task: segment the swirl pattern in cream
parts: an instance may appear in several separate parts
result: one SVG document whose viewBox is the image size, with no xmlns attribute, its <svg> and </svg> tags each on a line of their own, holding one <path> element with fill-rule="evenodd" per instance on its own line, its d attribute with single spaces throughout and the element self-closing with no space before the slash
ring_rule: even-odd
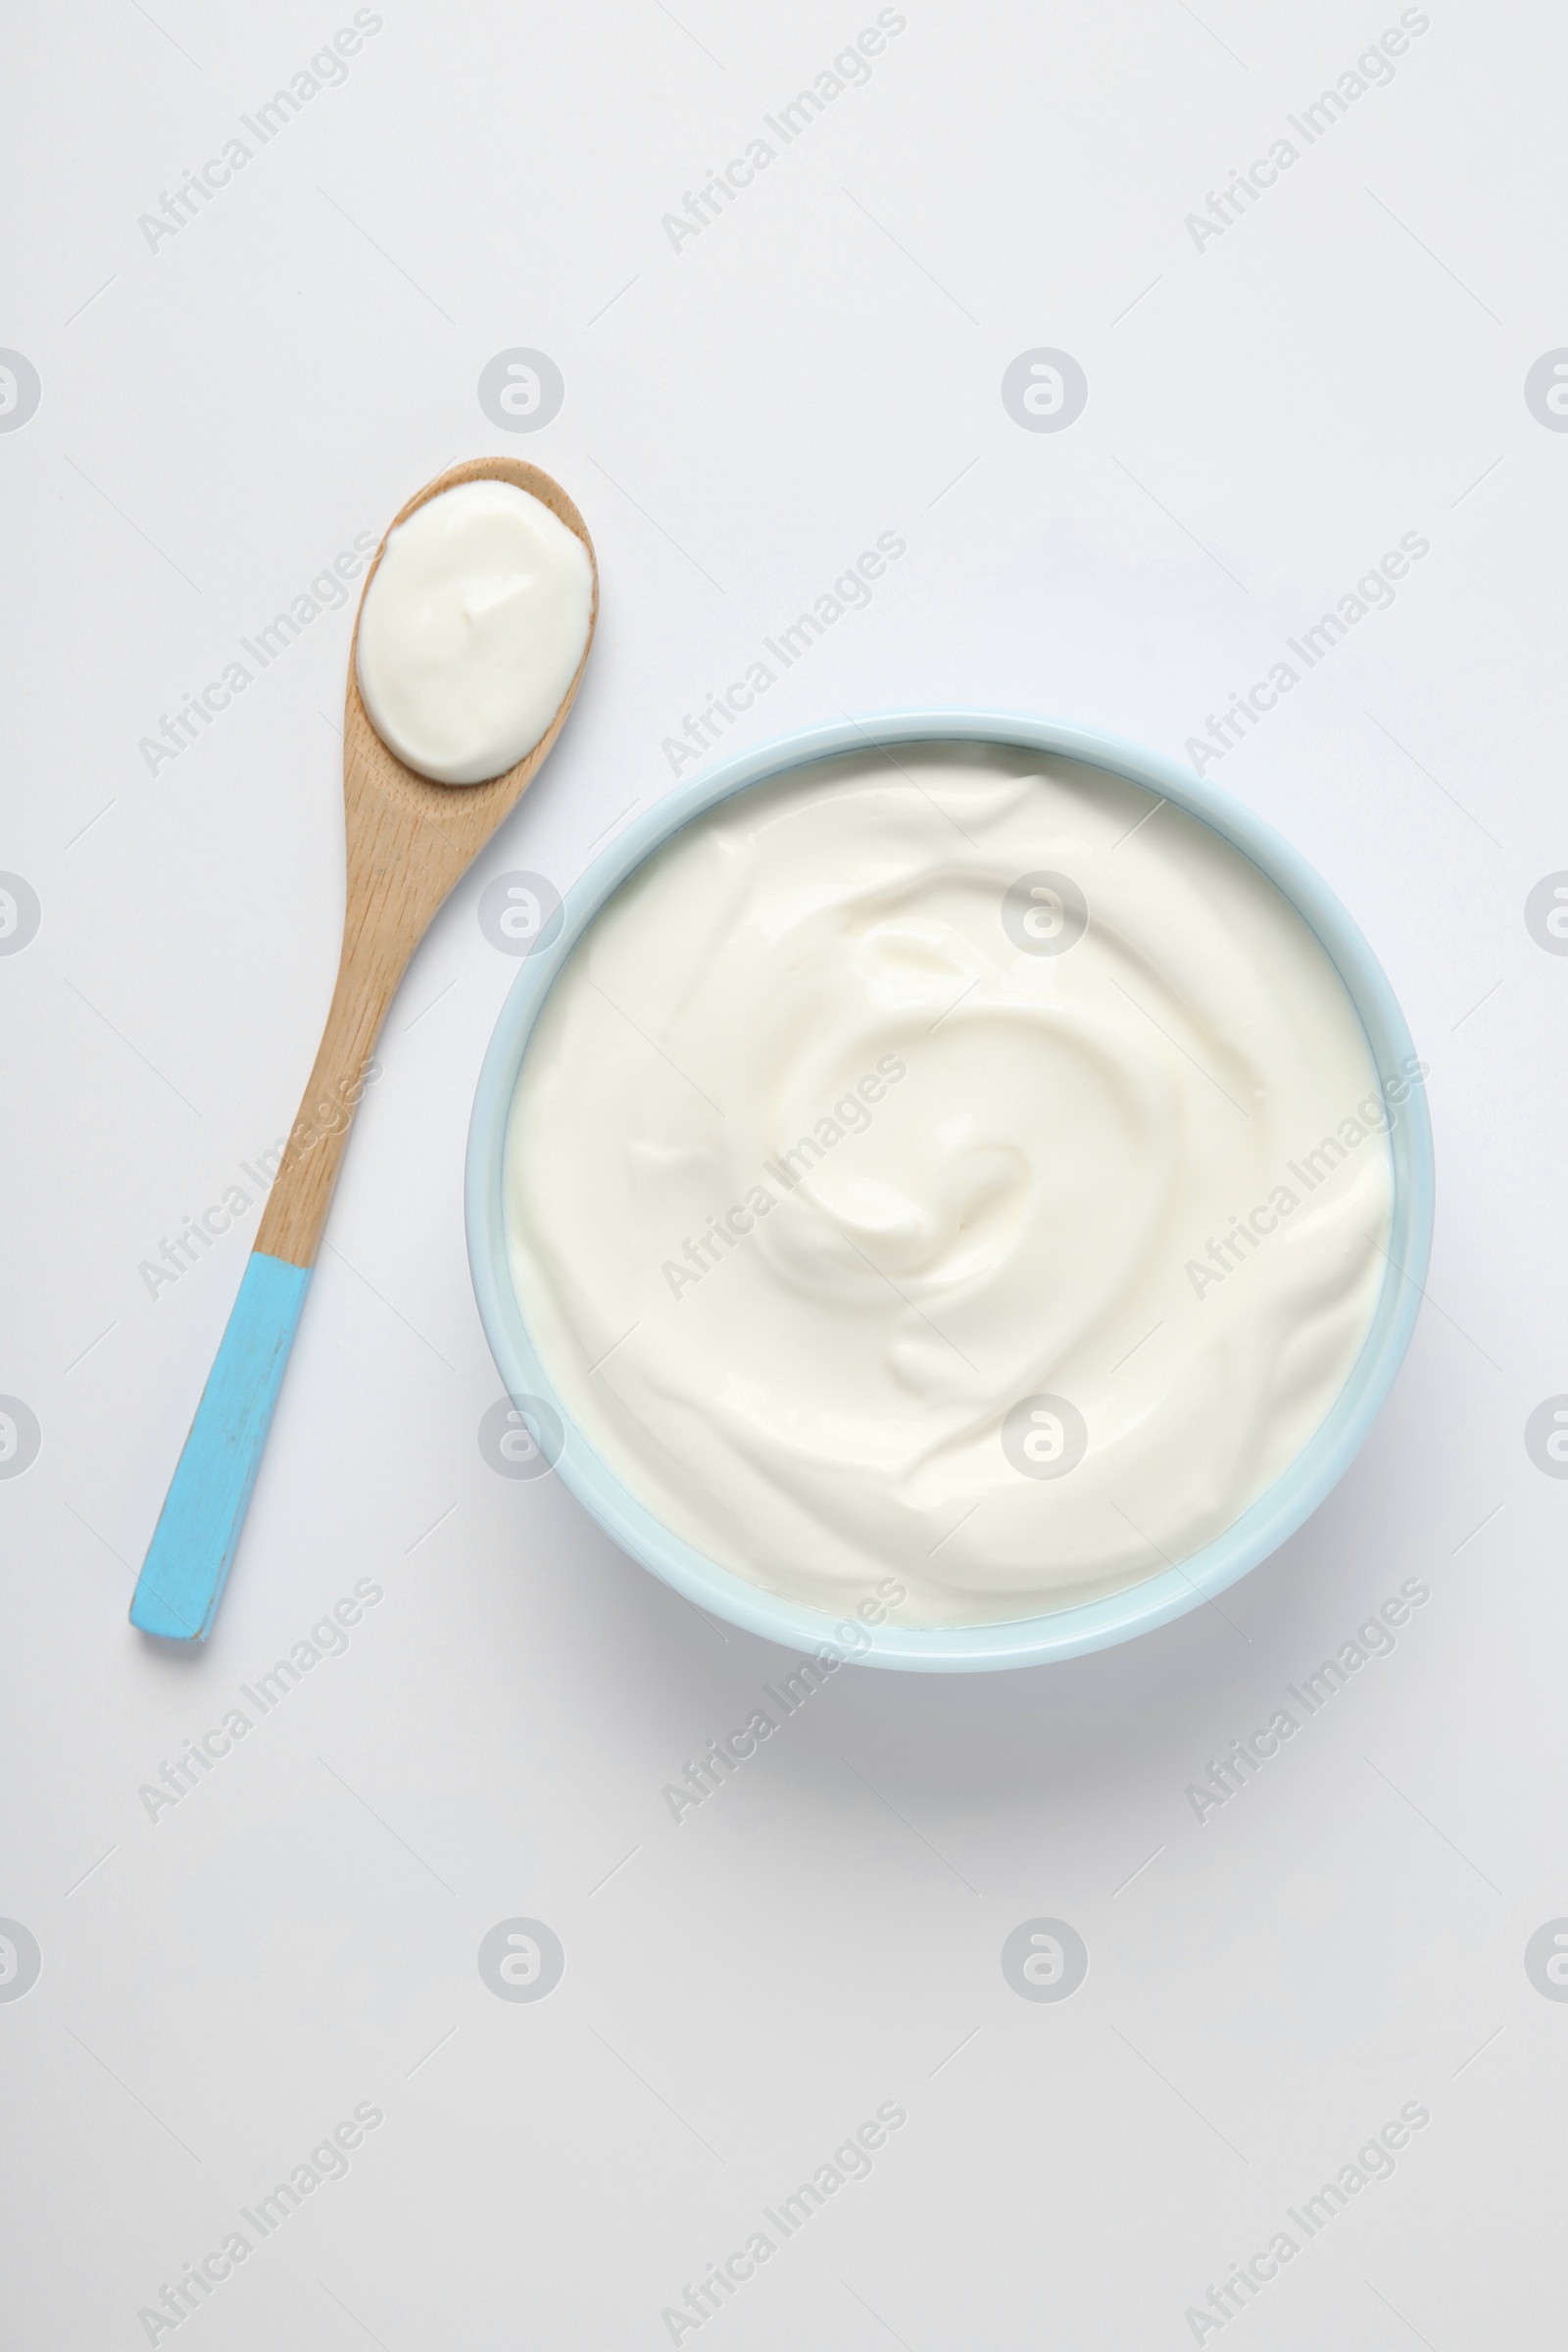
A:
<svg viewBox="0 0 1568 2352">
<path fill-rule="evenodd" d="M 1388 1135 L 1411 1073 L 1379 1074 L 1345 984 L 1313 932 L 1255 865 L 1196 818 L 1105 770 L 992 745 L 935 745 L 818 763 L 735 797 L 685 827 L 632 876 L 590 925 L 558 977 L 526 1050 L 508 1135 L 506 1193 L 511 1271 L 525 1320 L 562 1397 L 596 1449 L 649 1507 L 703 1552 L 773 1592 L 838 1610 L 894 1571 L 909 1592 L 902 1623 L 975 1623 L 1035 1615 L 1131 1583 L 1189 1557 L 1228 1526 L 1289 1465 L 1328 1413 L 1367 1334 L 1383 1278 L 1394 1187 Z"/>
</svg>

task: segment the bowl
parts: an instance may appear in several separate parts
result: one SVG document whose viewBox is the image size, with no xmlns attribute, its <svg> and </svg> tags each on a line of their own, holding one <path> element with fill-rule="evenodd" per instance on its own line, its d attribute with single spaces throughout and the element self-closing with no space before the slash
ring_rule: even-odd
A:
<svg viewBox="0 0 1568 2352">
<path fill-rule="evenodd" d="M 1328 1417 L 1290 1466 L 1215 1540 L 1177 1565 L 1093 1600 L 1007 1622 L 950 1627 L 859 1626 L 765 1591 L 698 1550 L 659 1519 L 599 1455 L 565 1407 L 535 1348 L 511 1283 L 503 1208 L 503 1163 L 510 1105 L 531 1032 L 554 979 L 584 929 L 626 876 L 691 819 L 739 792 L 806 764 L 855 752 L 923 742 L 984 742 L 1068 757 L 1126 778 L 1180 806 L 1235 846 L 1278 887 L 1322 942 L 1359 1014 L 1379 1075 L 1393 1074 L 1415 1050 L 1395 994 L 1363 935 L 1316 872 L 1275 831 L 1234 799 L 1171 760 L 1106 733 L 1023 714 L 955 709 L 902 711 L 803 730 L 728 760 L 680 786 L 626 827 L 574 884 L 510 991 L 482 1064 L 468 1137 L 465 1212 L 469 1259 L 480 1317 L 506 1390 L 538 1437 L 553 1471 L 620 1546 L 684 1597 L 722 1620 L 796 1650 L 829 1649 L 874 1667 L 932 1672 L 987 1670 L 1040 1664 L 1104 1648 L 1170 1622 L 1223 1592 L 1283 1544 L 1329 1494 L 1364 1442 L 1402 1361 L 1418 1311 L 1431 1246 L 1435 1189 L 1432 1138 L 1424 1088 L 1413 1087 L 1389 1137 L 1395 1185 L 1388 1267 L 1365 1343 Z"/>
</svg>

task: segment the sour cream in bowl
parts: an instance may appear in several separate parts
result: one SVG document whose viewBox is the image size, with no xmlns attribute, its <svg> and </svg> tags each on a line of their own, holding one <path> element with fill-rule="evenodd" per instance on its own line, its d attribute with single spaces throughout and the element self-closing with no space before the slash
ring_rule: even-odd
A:
<svg viewBox="0 0 1568 2352">
<path fill-rule="evenodd" d="M 1331 1487 L 1364 1437 L 1407 1344 L 1429 1243 L 1433 1179 L 1422 1067 L 1372 953 L 1319 880 L 1254 817 L 1168 761 L 1088 732 L 984 713 L 920 713 L 819 730 L 727 763 L 631 826 L 566 898 L 560 934 L 523 966 L 485 1062 L 468 1149 L 468 1243 L 482 1316 L 514 1409 L 557 1471 L 625 1547 L 700 1605 L 787 1643 L 932 1669 L 1026 1663 L 1104 1645 L 1209 1599 L 1284 1540 Z"/>
</svg>

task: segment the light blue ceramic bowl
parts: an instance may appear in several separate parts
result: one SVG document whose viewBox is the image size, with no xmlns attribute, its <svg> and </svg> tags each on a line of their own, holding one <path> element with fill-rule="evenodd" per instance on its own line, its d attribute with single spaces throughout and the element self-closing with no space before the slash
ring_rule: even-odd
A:
<svg viewBox="0 0 1568 2352">
<path fill-rule="evenodd" d="M 848 1645 L 837 1619 L 763 1591 L 697 1550 L 656 1517 L 603 1460 L 571 1419 L 533 1345 L 511 1284 L 503 1217 L 503 1159 L 510 1105 L 531 1030 L 554 979 L 585 927 L 630 872 L 689 819 L 739 791 L 801 765 L 874 746 L 935 741 L 984 741 L 1070 757 L 1128 778 L 1189 810 L 1245 853 L 1302 913 L 1333 958 L 1357 1008 L 1380 1075 L 1391 1079 L 1415 1051 L 1398 1004 L 1365 938 L 1322 880 L 1281 837 L 1240 804 L 1172 760 L 1102 732 L 991 710 L 914 710 L 808 729 L 730 760 L 676 789 L 612 841 L 566 896 L 559 935 L 524 962 L 503 1008 L 480 1074 L 466 1155 L 466 1211 L 469 1257 L 480 1315 L 507 1393 L 550 1405 L 565 1433 L 556 1474 L 624 1549 L 692 1602 L 736 1625 L 795 1649 Z M 1327 1495 L 1363 1443 L 1398 1370 L 1414 1325 L 1429 1256 L 1434 1211 L 1434 1157 L 1424 1088 L 1413 1087 L 1391 1133 L 1396 1188 L 1389 1268 L 1368 1338 L 1346 1386 L 1323 1425 L 1288 1470 L 1219 1538 L 1182 1563 L 1103 1598 L 1016 1621 L 956 1628 L 870 1627 L 862 1663 L 921 1671 L 984 1670 L 1036 1664 L 1101 1649 L 1171 1621 L 1225 1591 L 1281 1544 Z"/>
</svg>

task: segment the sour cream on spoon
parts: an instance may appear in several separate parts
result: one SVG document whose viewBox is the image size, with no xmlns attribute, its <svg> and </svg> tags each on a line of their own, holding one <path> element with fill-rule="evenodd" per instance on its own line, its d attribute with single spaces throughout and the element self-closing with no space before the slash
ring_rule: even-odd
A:
<svg viewBox="0 0 1568 2352">
<path fill-rule="evenodd" d="M 363 603 L 358 630 L 357 672 L 361 696 L 376 732 L 405 764 L 434 781 L 461 786 L 484 781 L 513 767 L 545 734 L 581 663 L 593 610 L 593 566 L 584 542 L 538 499 L 512 483 L 486 477 L 462 484 L 426 502 L 392 532 Z"/>
</svg>

